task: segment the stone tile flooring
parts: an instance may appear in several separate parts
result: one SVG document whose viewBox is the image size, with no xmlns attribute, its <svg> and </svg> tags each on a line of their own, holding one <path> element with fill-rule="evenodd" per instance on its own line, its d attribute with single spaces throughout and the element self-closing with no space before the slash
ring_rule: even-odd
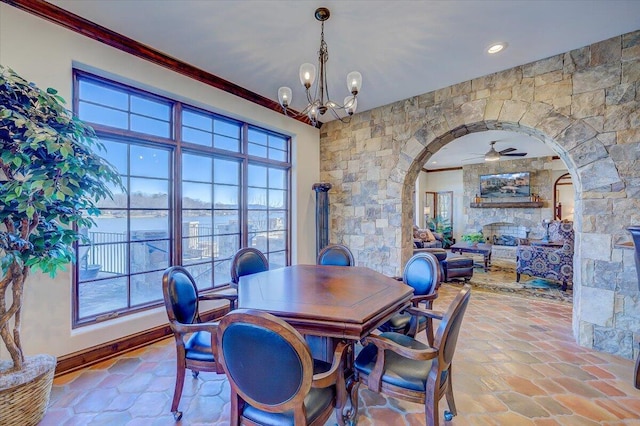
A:
<svg viewBox="0 0 640 426">
<path fill-rule="evenodd" d="M 583 348 L 575 344 L 571 331 L 571 305 L 567 303 L 492 293 L 481 289 L 474 289 L 461 332 L 454 361 L 453 379 L 458 415 L 450 422 L 440 422 L 446 425 L 640 425 L 640 391 L 632 386 L 633 361 Z M 56 378 L 48 411 L 41 425 L 176 425 L 169 411 L 175 378 L 174 344 L 171 338 L 94 366 Z M 197 380 L 188 374 L 180 407 L 185 413 L 180 425 L 228 425 L 229 387 L 223 375 L 202 372 Z M 359 425 L 424 425 L 423 406 L 381 396 L 361 388 Z M 444 309 L 458 290 L 457 286 L 443 284 L 434 309 Z M 440 420 L 446 405 L 444 397 L 440 406 Z M 333 418 L 326 425 L 336 424 Z"/>
</svg>

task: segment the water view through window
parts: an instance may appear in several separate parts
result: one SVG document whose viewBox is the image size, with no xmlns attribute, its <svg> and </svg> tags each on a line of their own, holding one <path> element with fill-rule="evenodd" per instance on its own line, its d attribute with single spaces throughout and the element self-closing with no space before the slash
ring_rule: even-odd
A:
<svg viewBox="0 0 640 426">
<path fill-rule="evenodd" d="M 171 115 L 179 103 L 76 71 L 78 94 L 76 108 L 80 117 L 93 125 L 108 151 L 99 153 L 120 172 L 124 189 L 112 187 L 114 197 L 100 202 L 101 216 L 95 218 L 96 226 L 80 230 L 87 239 L 78 245 L 74 295 L 75 307 L 74 324 L 83 324 L 162 304 L 161 280 L 164 270 L 171 265 L 183 265 L 192 273 L 200 291 L 227 284 L 230 280 L 230 259 L 240 247 L 255 247 L 265 253 L 272 268 L 286 266 L 289 258 L 289 139 L 281 135 L 181 104 L 181 127 L 175 130 Z"/>
</svg>

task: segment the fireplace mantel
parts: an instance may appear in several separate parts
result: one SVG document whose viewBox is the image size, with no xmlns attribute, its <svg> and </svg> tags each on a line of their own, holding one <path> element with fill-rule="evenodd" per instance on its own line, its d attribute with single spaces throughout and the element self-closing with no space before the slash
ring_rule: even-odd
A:
<svg viewBox="0 0 640 426">
<path fill-rule="evenodd" d="M 470 203 L 470 208 L 539 208 L 543 207 L 543 202 L 541 201 L 536 202 L 526 201 L 519 202 L 490 202 Z"/>
</svg>

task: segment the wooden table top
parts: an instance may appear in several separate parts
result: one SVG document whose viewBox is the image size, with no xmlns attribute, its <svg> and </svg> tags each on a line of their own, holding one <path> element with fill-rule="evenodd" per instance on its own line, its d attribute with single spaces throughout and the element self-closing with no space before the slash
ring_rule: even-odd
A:
<svg viewBox="0 0 640 426">
<path fill-rule="evenodd" d="M 238 307 L 264 310 L 284 319 L 304 334 L 352 339 L 359 340 L 383 323 L 396 312 L 409 305 L 413 292 L 413 288 L 391 278 L 365 267 L 353 267 L 310 265 L 295 265 L 241 277 L 238 286 Z"/>
</svg>

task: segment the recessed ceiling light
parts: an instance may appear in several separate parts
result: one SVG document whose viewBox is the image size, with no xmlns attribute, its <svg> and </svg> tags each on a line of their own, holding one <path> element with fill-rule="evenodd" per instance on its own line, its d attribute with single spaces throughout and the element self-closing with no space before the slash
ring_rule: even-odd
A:
<svg viewBox="0 0 640 426">
<path fill-rule="evenodd" d="M 488 53 L 491 54 L 495 54 L 503 50 L 507 47 L 507 43 L 503 42 L 499 42 L 501 43 L 496 43 L 490 46 L 487 50 Z"/>
<path fill-rule="evenodd" d="M 437 161 L 432 161 L 432 164 L 437 164 Z"/>
</svg>

